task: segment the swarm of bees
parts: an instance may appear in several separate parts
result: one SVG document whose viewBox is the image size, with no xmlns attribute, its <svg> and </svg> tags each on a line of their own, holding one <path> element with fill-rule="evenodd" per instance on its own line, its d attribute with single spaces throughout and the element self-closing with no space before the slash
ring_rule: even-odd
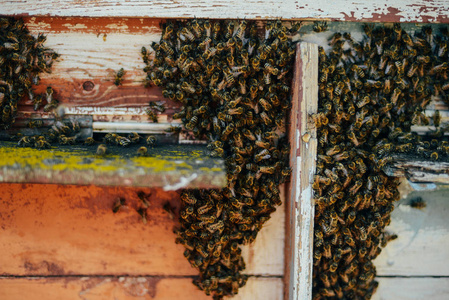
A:
<svg viewBox="0 0 449 300">
<path fill-rule="evenodd" d="M 433 96 L 444 97 L 448 86 L 447 63 L 448 59 L 447 46 L 448 33 L 446 28 L 434 36 L 430 27 L 425 27 L 412 36 L 403 30 L 398 23 L 391 27 L 364 25 L 364 41 L 355 42 L 349 33 L 335 33 L 328 42 L 332 47 L 328 54 L 320 47 L 319 80 L 319 112 L 312 117 L 318 132 L 319 142 L 316 173 L 313 184 L 316 209 L 314 240 L 313 299 L 370 299 L 377 287 L 375 268 L 372 261 L 379 253 L 388 240 L 392 239 L 383 230 L 390 222 L 390 213 L 394 210 L 393 202 L 399 199 L 398 179 L 386 176 L 381 170 L 392 160 L 391 153 L 415 153 L 434 160 L 448 157 L 448 143 L 440 140 L 442 133 L 438 128 L 432 135 L 438 137 L 428 141 L 410 132 L 411 125 L 429 123 L 423 112 Z"/>
<path fill-rule="evenodd" d="M 288 166 L 289 144 L 284 140 L 286 114 L 290 106 L 290 86 L 295 47 L 290 38 L 301 28 L 301 22 L 284 25 L 281 21 L 267 22 L 265 28 L 258 28 L 254 22 L 194 20 L 186 22 L 169 21 L 162 25 L 162 37 L 159 43 L 153 43 L 154 59 L 148 59 L 151 55 L 145 47 L 142 52 L 148 84 L 160 86 L 164 96 L 184 103 L 183 109 L 172 117 L 182 120 L 185 128 L 199 138 L 207 138 L 211 156 L 224 157 L 227 168 L 227 187 L 222 190 L 190 190 L 182 192 L 181 222 L 176 242 L 184 245 L 186 249 L 184 254 L 191 264 L 200 271 L 200 277 L 194 284 L 218 300 L 227 295 L 235 295 L 248 278 L 240 273 L 245 267 L 241 254 L 240 245 L 252 243 L 263 225 L 281 202 L 279 186 L 291 172 Z"/>
<path fill-rule="evenodd" d="M 33 102 L 34 108 L 37 111 L 46 98 L 48 103 L 43 110 L 48 111 L 52 109 L 55 103 L 52 99 L 51 88 L 44 94 L 35 95 L 33 89 L 33 85 L 38 85 L 40 80 L 39 74 L 43 72 L 50 73 L 53 62 L 59 55 L 52 50 L 43 46 L 46 40 L 45 36 L 41 34 L 36 38 L 31 35 L 25 25 L 22 19 L 0 17 L 0 108 L 1 112 L 0 129 L 8 129 L 15 120 L 17 112 L 17 105 L 20 99 L 25 95 Z"/>
</svg>

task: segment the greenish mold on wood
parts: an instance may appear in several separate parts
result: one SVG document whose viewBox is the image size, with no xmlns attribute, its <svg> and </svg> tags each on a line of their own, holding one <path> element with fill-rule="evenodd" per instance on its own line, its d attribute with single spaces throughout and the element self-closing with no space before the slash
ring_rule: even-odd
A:
<svg viewBox="0 0 449 300">
<path fill-rule="evenodd" d="M 39 149 L 24 147 L 18 147 L 16 143 L 8 142 L 0 142 L 0 182 L 31 183 L 44 183 L 121 186 L 158 187 L 167 190 L 175 190 L 185 188 L 220 188 L 226 186 L 226 172 L 223 160 L 209 157 L 204 145 L 167 145 L 148 149 L 148 156 L 137 156 L 137 150 L 139 146 L 124 147 L 108 146 L 107 154 L 103 156 L 96 155 L 97 146 L 84 146 L 80 145 L 52 147 L 48 149 Z"/>
</svg>

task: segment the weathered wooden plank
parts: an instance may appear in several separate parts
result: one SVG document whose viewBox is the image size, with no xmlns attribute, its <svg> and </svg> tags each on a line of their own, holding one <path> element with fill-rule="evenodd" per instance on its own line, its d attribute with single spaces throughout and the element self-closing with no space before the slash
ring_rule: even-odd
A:
<svg viewBox="0 0 449 300">
<path fill-rule="evenodd" d="M 231 300 L 283 300 L 283 278 L 267 277 L 250 277 L 244 287 L 240 289 L 237 295 L 233 297 L 227 297 L 224 299 Z"/>
<path fill-rule="evenodd" d="M 309 121 L 309 115 L 317 112 L 318 98 L 318 46 L 310 43 L 299 43 L 297 47 L 296 61 L 293 79 L 293 85 L 292 108 L 290 118 L 290 130 L 289 134 L 291 147 L 290 156 L 290 165 L 293 169 L 288 195 L 289 202 L 287 207 L 286 258 L 286 283 L 289 287 L 286 291 L 286 299 L 311 299 L 312 293 L 313 233 L 314 207 L 311 184 L 315 169 L 316 152 L 317 146 L 316 130 Z"/>
<path fill-rule="evenodd" d="M 69 277 L 47 278 L 34 277 L 18 278 L 0 277 L 0 298 L 11 300 L 27 299 L 32 300 L 57 300 L 61 299 L 68 300 L 77 300 L 86 299 L 93 300 L 108 299 L 127 300 L 138 299 L 143 300 L 147 299 L 162 300 L 172 299 L 195 300 L 208 300 L 212 298 L 206 295 L 191 283 L 194 278 L 183 277 L 179 278 L 173 277 L 94 277 Z M 234 297 L 226 297 L 226 299 L 245 300 L 282 300 L 282 278 L 260 278 L 250 277 L 245 287 L 239 289 L 239 294 Z"/>
<path fill-rule="evenodd" d="M 22 299 L 37 300 L 42 299 L 55 300 L 59 299 L 70 300 L 80 300 L 87 299 L 91 300 L 116 299 L 124 300 L 145 299 L 175 299 L 198 300 L 209 300 L 210 298 L 192 284 L 192 278 L 137 277 L 72 277 L 69 276 L 60 278 L 0 278 L 0 299 L 17 300 Z"/>
<path fill-rule="evenodd" d="M 150 122 L 146 110 L 149 101 L 161 101 L 167 111 L 158 114 L 158 122 L 173 122 L 172 116 L 174 112 L 179 110 L 181 104 L 163 97 L 158 87 L 145 87 L 145 80 L 146 74 L 143 70 L 145 65 L 141 56 L 141 49 L 144 45 L 150 51 L 150 44 L 160 39 L 159 19 L 89 18 L 45 17 L 29 17 L 24 19 L 25 23 L 33 36 L 43 32 L 47 38 L 45 45 L 61 55 L 53 65 L 51 74 L 42 74 L 41 83 L 35 90 L 36 93 L 44 92 L 47 86 L 51 86 L 54 90 L 54 96 L 65 108 L 66 115 L 80 115 L 87 114 L 93 116 L 93 121 L 120 122 Z M 32 102 L 25 98 L 19 104 L 18 119 L 38 116 L 44 118 L 50 117 L 52 113 L 44 113 L 41 108 L 38 112 L 33 110 Z M 115 73 L 122 67 L 126 71 L 121 86 L 114 86 Z"/>
<path fill-rule="evenodd" d="M 377 275 L 388 276 L 449 276 L 449 266 L 448 262 L 449 254 L 449 220 L 447 216 L 449 209 L 449 201 L 447 199 L 449 192 L 446 188 L 441 190 L 420 192 L 411 192 L 408 197 L 399 201 L 391 216 L 391 223 L 386 229 L 387 231 L 398 235 L 398 238 L 388 243 L 379 256 L 374 260 L 377 270 Z M 417 209 L 410 206 L 410 200 L 418 196 L 422 197 L 426 204 L 425 208 Z"/>
<path fill-rule="evenodd" d="M 119 186 L 157 187 L 166 190 L 176 190 L 184 188 L 220 188 L 226 185 L 226 172 L 223 159 L 210 158 L 204 145 L 191 145 L 187 146 L 175 145 L 159 145 L 154 148 L 149 147 L 145 156 L 140 156 L 137 152 L 143 144 L 137 144 L 124 147 L 107 145 L 106 155 L 96 155 L 97 145 L 89 146 L 81 145 L 53 147 L 49 149 L 19 148 L 15 142 L 1 142 L 0 147 L 0 182 L 33 183 L 88 184 Z"/>
<path fill-rule="evenodd" d="M 434 182 L 446 184 L 449 184 L 449 161 L 437 161 L 423 158 L 422 156 L 406 154 L 393 154 L 391 162 L 386 165 L 383 169 L 387 175 L 397 177 L 404 177 L 413 182 Z"/>
<path fill-rule="evenodd" d="M 165 192 L 160 189 L 151 189 L 87 186 L 24 184 L 0 184 L 0 250 L 2 255 L 0 259 L 0 275 L 28 276 L 33 275 L 164 275 L 197 275 L 196 270 L 192 268 L 183 256 L 183 248 L 174 242 L 176 236 L 172 230 L 178 224 L 176 215 L 179 205 L 179 194 L 175 192 Z M 244 248 L 244 257 L 247 265 L 246 274 L 283 277 L 284 209 L 282 205 L 272 216 L 260 233 L 256 242 Z M 150 204 L 149 208 L 145 210 L 147 214 L 145 225 L 138 211 L 143 205 L 136 192 L 144 192 Z M 175 210 L 174 219 L 162 208 L 168 201 Z M 117 213 L 112 212 L 119 197 L 126 200 Z"/>
<path fill-rule="evenodd" d="M 54 16 L 123 17 L 183 18 L 227 18 L 266 19 L 318 19 L 350 21 L 397 22 L 449 22 L 448 2 L 444 0 L 416 0 L 412 1 L 388 0 L 371 1 L 367 0 L 356 1 L 344 0 L 337 0 L 332 2 L 307 0 L 303 1 L 293 0 L 277 0 L 265 1 L 251 0 L 247 1 L 201 0 L 184 2 L 170 1 L 134 1 L 130 2 L 121 0 L 87 1 L 81 2 L 73 0 L 58 1 L 54 0 L 46 0 L 37 2 L 23 1 L 19 2 L 2 1 L 2 14 L 28 16 Z"/>
<path fill-rule="evenodd" d="M 285 243 L 285 204 L 283 204 L 271 215 L 271 219 L 267 221 L 262 229 L 259 233 L 254 243 L 242 247 L 242 253 L 246 266 L 244 273 L 268 276 L 284 276 L 284 271 L 285 255 L 284 251 Z M 285 186 L 281 186 L 280 189 L 281 193 L 280 196 L 283 203 L 286 201 L 285 194 Z"/>
<path fill-rule="evenodd" d="M 379 282 L 379 286 L 376 292 L 372 298 L 372 300 L 389 300 L 393 299 L 410 300 L 420 300 L 424 299 L 441 300 L 447 300 L 449 293 L 449 278 L 378 278 L 375 279 Z"/>
<path fill-rule="evenodd" d="M 88 186 L 72 186 L 28 184 L 1 184 L 0 205 L 0 275 L 89 275 L 176 275 L 180 276 L 197 274 L 196 270 L 192 268 L 183 255 L 184 248 L 174 242 L 176 235 L 172 232 L 177 223 L 177 216 L 173 218 L 162 208 L 168 202 L 178 212 L 180 201 L 178 192 L 165 192 L 160 189 L 146 189 Z M 136 193 L 140 191 L 150 195 L 146 198 L 150 205 L 148 209 L 143 209 L 143 204 Z M 126 200 L 116 214 L 113 210 L 119 197 Z M 141 209 L 147 213 L 147 224 L 143 223 L 142 218 L 138 211 Z"/>
</svg>

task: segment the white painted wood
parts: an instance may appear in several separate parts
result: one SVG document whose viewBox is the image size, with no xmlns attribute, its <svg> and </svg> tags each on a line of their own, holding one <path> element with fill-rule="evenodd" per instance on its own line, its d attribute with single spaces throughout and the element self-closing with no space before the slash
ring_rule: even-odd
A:
<svg viewBox="0 0 449 300">
<path fill-rule="evenodd" d="M 283 282 L 282 278 L 278 278 L 250 277 L 247 282 L 245 286 L 240 289 L 239 290 L 238 294 L 233 297 L 225 297 L 225 299 L 230 300 L 283 300 Z"/>
<path fill-rule="evenodd" d="M 375 278 L 380 283 L 377 291 L 371 299 L 372 300 L 445 300 L 449 299 L 449 278 Z"/>
<path fill-rule="evenodd" d="M 75 79 L 81 79 L 85 80 L 98 78 L 102 78 L 106 81 L 113 81 L 116 73 L 121 67 L 127 72 L 123 78 L 131 80 L 133 85 L 142 85 L 145 74 L 142 70 L 145 66 L 140 55 L 141 47 L 145 46 L 151 50 L 149 46 L 153 41 L 159 41 L 160 37 L 159 33 L 136 34 L 132 33 L 109 33 L 105 42 L 101 35 L 97 37 L 96 33 L 66 32 L 48 32 L 45 46 L 54 49 L 57 53 L 61 55 L 57 62 L 53 64 L 52 73 L 43 75 L 42 78 Z M 31 28 L 32 35 L 36 35 L 42 27 L 37 27 L 35 32 L 34 28 Z"/>
<path fill-rule="evenodd" d="M 376 1 L 366 0 L 355 1 L 351 0 L 337 0 L 333 1 L 321 0 L 271 0 L 267 1 L 251 0 L 242 1 L 238 0 L 155 1 L 147 1 L 139 0 L 135 1 L 115 0 L 89 1 L 63 0 L 19 1 L 8 1 L 2 0 L 2 14 L 11 15 L 19 15 L 72 16 L 107 17 L 113 16 L 120 17 L 149 17 L 172 18 L 214 18 L 279 19 L 322 19 L 352 21 L 436 22 L 447 22 L 449 19 L 448 0 L 416 0 L 412 1 L 400 0 L 380 0 Z"/>
<path fill-rule="evenodd" d="M 387 246 L 374 261 L 377 269 L 377 275 L 383 275 L 394 276 L 398 275 L 407 276 L 449 276 L 449 220 L 448 216 L 449 210 L 449 190 L 436 190 L 438 191 L 415 192 L 411 192 L 406 199 L 399 200 L 392 214 L 391 224 L 385 229 L 389 232 L 397 234 L 398 238 L 390 242 Z M 417 209 L 413 208 L 409 205 L 410 199 L 419 195 L 425 201 L 427 206 L 422 209 Z"/>
<path fill-rule="evenodd" d="M 311 299 L 312 295 L 313 234 L 314 214 L 314 207 L 311 184 L 315 169 L 317 143 L 316 130 L 308 120 L 310 115 L 317 112 L 318 98 L 318 45 L 309 43 L 299 43 L 297 47 L 296 62 L 293 80 L 292 112 L 290 118 L 290 141 L 291 145 L 290 156 L 290 164 L 293 170 L 290 183 L 288 231 L 286 238 L 288 251 L 286 255 L 287 267 L 286 280 L 289 284 L 288 292 L 288 299 L 302 300 Z"/>
<path fill-rule="evenodd" d="M 284 276 L 284 256 L 285 236 L 285 205 L 281 205 L 271 216 L 270 220 L 266 222 L 253 244 L 242 247 L 242 253 L 246 266 L 245 274 L 257 275 Z M 282 203 L 285 203 L 285 199 L 284 186 L 280 186 Z"/>
</svg>

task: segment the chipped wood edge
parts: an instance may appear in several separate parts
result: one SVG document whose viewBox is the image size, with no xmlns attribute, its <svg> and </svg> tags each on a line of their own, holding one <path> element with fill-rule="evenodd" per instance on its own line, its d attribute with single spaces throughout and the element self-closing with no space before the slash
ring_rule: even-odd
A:
<svg viewBox="0 0 449 300">
<path fill-rule="evenodd" d="M 290 163 L 292 170 L 292 175 L 287 198 L 291 201 L 286 205 L 287 209 L 286 260 L 286 271 L 285 278 L 286 282 L 285 299 L 300 300 L 312 299 L 313 236 L 314 216 L 314 207 L 311 184 L 315 170 L 317 145 L 316 129 L 308 124 L 308 117 L 317 111 L 318 101 L 318 46 L 310 43 L 300 43 L 297 47 L 294 75 L 292 85 L 292 109 L 290 119 L 290 130 L 289 134 L 291 146 Z"/>
<path fill-rule="evenodd" d="M 418 155 L 406 154 L 395 154 L 391 156 L 391 162 L 386 165 L 382 170 L 389 176 L 400 177 L 404 177 L 411 182 L 418 183 L 434 182 L 435 183 L 449 184 L 449 161 L 434 161 Z"/>
<path fill-rule="evenodd" d="M 399 0 L 361 0 L 357 1 L 337 0 L 330 2 L 310 0 L 282 0 L 266 1 L 252 0 L 240 1 L 232 0 L 228 1 L 218 0 L 173 1 L 146 1 L 138 0 L 132 1 L 114 0 L 92 1 L 58 0 L 43 0 L 39 1 L 2 1 L 2 14 L 16 16 L 26 16 L 109 17 L 178 18 L 257 19 L 279 19 L 288 20 L 297 19 L 343 21 L 374 22 L 434 22 L 449 23 L 449 18 L 447 0 L 415 0 L 411 1 Z"/>
</svg>

